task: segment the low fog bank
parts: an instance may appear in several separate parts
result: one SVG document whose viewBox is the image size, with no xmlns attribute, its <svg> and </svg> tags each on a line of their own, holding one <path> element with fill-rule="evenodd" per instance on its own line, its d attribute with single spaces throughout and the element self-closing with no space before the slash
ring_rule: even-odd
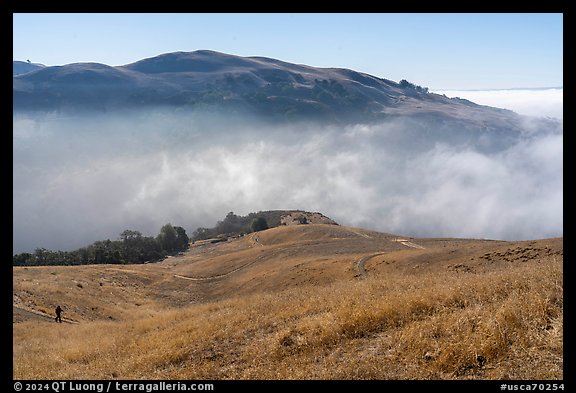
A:
<svg viewBox="0 0 576 393">
<path fill-rule="evenodd" d="M 467 99 L 478 104 L 513 110 L 519 114 L 536 117 L 550 117 L 563 120 L 563 88 L 544 88 L 542 89 L 521 89 L 499 90 L 453 90 L 437 91 L 438 94 L 444 94 L 448 97 L 458 97 Z"/>
<path fill-rule="evenodd" d="M 189 235 L 199 226 L 210 227 L 231 211 L 241 215 L 260 210 L 293 209 L 319 211 L 340 223 L 410 236 L 492 238 L 497 239 L 534 239 L 563 235 L 563 136 L 561 128 L 504 137 L 496 134 L 450 138 L 445 129 L 440 138 L 432 132 L 423 136 L 410 122 L 397 120 L 377 125 L 358 125 L 345 127 L 302 125 L 271 127 L 245 119 L 238 122 L 219 116 L 176 115 L 159 111 L 150 113 L 68 118 L 53 116 L 38 118 L 14 114 L 13 142 L 13 253 L 31 252 L 38 246 L 53 250 L 73 250 L 99 240 L 116 239 L 124 229 L 140 230 L 146 236 L 155 236 L 166 222 L 184 227 Z M 506 143 L 494 148 L 501 136 Z"/>
</svg>

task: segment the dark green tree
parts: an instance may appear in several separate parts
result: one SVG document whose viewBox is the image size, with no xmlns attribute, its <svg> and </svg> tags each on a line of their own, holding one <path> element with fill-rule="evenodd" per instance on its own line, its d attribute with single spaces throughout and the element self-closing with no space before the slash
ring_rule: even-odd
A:
<svg viewBox="0 0 576 393">
<path fill-rule="evenodd" d="M 128 243 L 133 242 L 136 240 L 140 239 L 142 236 L 141 232 L 134 230 L 129 230 L 127 229 L 120 234 L 120 238 L 124 243 Z"/>
<path fill-rule="evenodd" d="M 141 232 L 127 229 L 120 234 L 120 238 L 123 246 L 122 259 L 129 263 L 133 263 L 139 261 L 141 256 L 142 250 L 142 236 Z"/>
<path fill-rule="evenodd" d="M 33 260 L 33 255 L 29 253 L 24 252 L 24 253 L 17 254 L 13 256 L 13 266 L 23 266 L 32 264 Z"/>
<path fill-rule="evenodd" d="M 176 241 L 176 250 L 179 251 L 183 251 L 187 249 L 188 247 L 189 242 L 189 238 L 186 233 L 185 229 L 179 226 L 175 226 L 174 228 L 176 232 L 177 236 Z"/>
<path fill-rule="evenodd" d="M 161 250 L 166 251 L 164 252 L 171 253 L 177 249 L 177 239 L 178 235 L 176 231 L 172 225 L 168 223 L 161 228 L 160 232 L 157 237 L 157 241 L 159 242 Z"/>
<path fill-rule="evenodd" d="M 265 230 L 269 228 L 266 219 L 263 217 L 258 217 L 252 221 L 251 228 L 253 232 L 255 232 Z"/>
<path fill-rule="evenodd" d="M 216 228 L 217 233 L 221 234 L 226 233 L 232 233 L 241 230 L 242 224 L 239 217 L 233 212 L 229 212 L 223 221 L 219 221 Z"/>
</svg>

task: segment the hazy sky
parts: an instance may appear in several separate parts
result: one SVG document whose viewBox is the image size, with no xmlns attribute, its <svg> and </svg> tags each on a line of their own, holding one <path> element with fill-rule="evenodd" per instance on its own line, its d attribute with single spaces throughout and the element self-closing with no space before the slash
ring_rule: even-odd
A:
<svg viewBox="0 0 576 393">
<path fill-rule="evenodd" d="M 30 14 L 13 14 L 13 59 L 40 63 L 51 66 L 79 62 L 96 62 L 112 65 L 122 65 L 168 52 L 207 49 L 244 56 L 263 56 L 311 66 L 348 68 L 396 81 L 404 79 L 435 90 L 534 88 L 563 86 L 563 15 L 558 13 L 449 14 L 363 14 L 359 13 L 269 14 L 71 14 Z"/>
</svg>

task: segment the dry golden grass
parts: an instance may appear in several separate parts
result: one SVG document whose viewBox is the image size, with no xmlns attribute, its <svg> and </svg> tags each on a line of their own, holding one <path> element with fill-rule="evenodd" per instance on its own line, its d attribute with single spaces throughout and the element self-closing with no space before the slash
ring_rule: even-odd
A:
<svg viewBox="0 0 576 393">
<path fill-rule="evenodd" d="M 159 283 L 172 283 L 167 276 L 152 277 L 152 273 L 163 266 L 142 266 L 142 274 L 150 279 L 149 286 L 133 287 L 124 294 L 139 294 L 140 306 L 127 305 L 113 320 L 91 316 L 77 324 L 56 324 L 49 320 L 27 320 L 13 325 L 14 379 L 409 379 L 563 379 L 563 280 L 561 248 L 529 259 L 520 259 L 477 273 L 445 268 L 438 254 L 432 257 L 441 268 L 403 270 L 398 264 L 422 263 L 425 250 L 406 250 L 406 260 L 398 260 L 400 252 L 395 253 L 396 263 L 388 265 L 376 259 L 365 278 L 354 278 L 349 257 L 334 269 L 338 271 L 345 265 L 350 277 L 337 279 L 341 273 L 334 274 L 321 285 L 300 283 L 283 290 L 254 291 L 236 296 L 223 290 L 225 284 L 220 282 L 220 297 L 216 300 L 166 307 L 158 293 Z M 485 255 L 485 248 L 469 248 L 475 252 L 465 257 L 477 271 L 478 255 Z M 490 244 L 511 251 L 519 244 L 528 249 L 528 243 L 501 243 Z M 32 279 L 19 270 L 16 290 L 21 291 L 22 276 L 40 283 L 41 275 Z M 302 259 L 279 258 L 292 267 L 302 263 Z M 101 302 L 112 306 L 111 298 L 100 298 Z M 552 242 L 561 247 L 561 238 Z M 34 293 L 30 284 L 24 290 Z M 273 259 L 270 267 L 280 263 Z M 254 272 L 265 269 L 260 265 Z"/>
</svg>

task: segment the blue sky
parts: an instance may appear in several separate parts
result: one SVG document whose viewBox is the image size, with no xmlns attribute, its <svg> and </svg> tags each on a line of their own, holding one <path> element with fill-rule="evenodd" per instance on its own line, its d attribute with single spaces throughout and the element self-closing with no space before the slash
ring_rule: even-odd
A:
<svg viewBox="0 0 576 393">
<path fill-rule="evenodd" d="M 349 68 L 396 81 L 404 79 L 433 90 L 535 88 L 563 86 L 563 15 L 558 13 L 486 14 L 360 14 L 354 13 L 268 14 L 32 14 L 13 14 L 13 59 L 36 62 L 51 66 L 79 62 L 96 62 L 112 65 L 122 65 L 169 52 L 208 49 L 244 56 L 263 56 L 312 66 Z"/>
</svg>

